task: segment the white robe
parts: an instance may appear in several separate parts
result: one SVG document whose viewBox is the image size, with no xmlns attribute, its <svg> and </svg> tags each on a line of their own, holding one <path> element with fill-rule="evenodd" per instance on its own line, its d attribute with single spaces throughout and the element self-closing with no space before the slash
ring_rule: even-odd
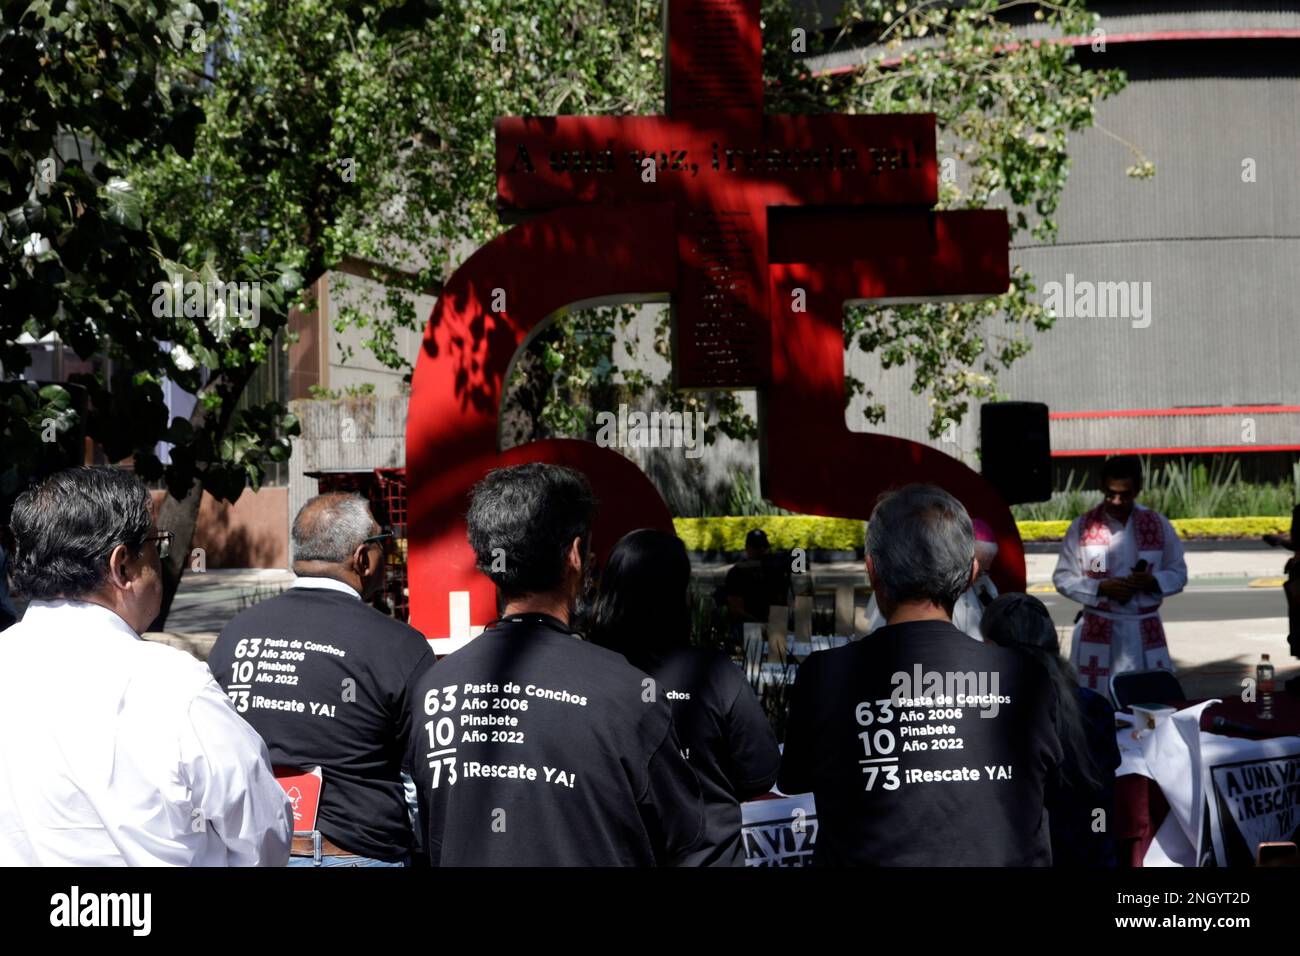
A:
<svg viewBox="0 0 1300 956">
<path fill-rule="evenodd" d="M 1097 508 L 1073 521 L 1067 533 L 1052 579 L 1059 593 L 1085 606 L 1074 628 L 1070 660 L 1078 672 L 1081 685 L 1105 693 L 1109 688 L 1109 678 L 1116 673 L 1160 668 L 1173 671 L 1158 611 L 1164 598 L 1182 591 L 1188 580 L 1183 548 L 1170 522 L 1163 516 L 1137 504 L 1124 525 Z M 1128 577 L 1140 560 L 1146 560 L 1161 592 L 1139 594 L 1123 603 L 1099 596 L 1098 587 L 1104 579 Z M 1143 522 L 1153 529 L 1158 521 L 1161 547 L 1151 547 L 1151 541 L 1138 542 L 1137 523 Z M 1088 536 L 1084 530 L 1091 520 L 1097 534 Z"/>
</svg>

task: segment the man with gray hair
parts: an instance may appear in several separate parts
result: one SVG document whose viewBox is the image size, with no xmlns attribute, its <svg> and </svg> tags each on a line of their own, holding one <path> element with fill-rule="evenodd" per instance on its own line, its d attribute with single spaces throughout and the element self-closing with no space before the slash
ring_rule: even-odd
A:
<svg viewBox="0 0 1300 956">
<path fill-rule="evenodd" d="M 1044 794 L 1062 759 L 1053 721 L 1055 692 L 1042 665 L 1011 649 L 971 640 L 950 622 L 955 603 L 978 573 L 971 518 L 957 500 L 937 486 L 912 485 L 880 498 L 867 529 L 866 570 L 888 624 L 857 643 L 811 655 L 798 669 L 778 786 L 784 793 L 814 793 L 819 825 L 813 863 L 834 865 L 973 866 L 1044 866 L 1052 863 Z"/>
<path fill-rule="evenodd" d="M 139 637 L 159 611 L 162 593 L 161 564 L 173 536 L 154 527 L 149 491 L 128 472 L 109 468 L 77 468 L 55 473 L 23 493 L 12 509 L 11 526 L 16 542 L 12 571 L 13 584 L 30 601 L 22 621 L 0 635 L 0 670 L 7 682 L 0 699 L 0 866 L 281 866 L 287 860 L 292 829 L 289 802 L 274 777 L 264 743 L 237 715 L 205 666 L 186 652 Z"/>
<path fill-rule="evenodd" d="M 317 828 L 322 840 L 295 839 L 290 866 L 406 866 L 414 845 L 402 776 L 405 744 L 411 727 L 413 683 L 435 660 L 421 633 L 366 605 L 382 585 L 390 532 L 381 530 L 364 499 L 352 494 L 325 494 L 309 500 L 298 513 L 291 529 L 296 579 L 289 591 L 241 612 L 224 628 L 209 657 L 209 665 L 240 713 L 264 737 L 276 766 L 303 772 L 319 767 L 322 779 Z"/>
</svg>

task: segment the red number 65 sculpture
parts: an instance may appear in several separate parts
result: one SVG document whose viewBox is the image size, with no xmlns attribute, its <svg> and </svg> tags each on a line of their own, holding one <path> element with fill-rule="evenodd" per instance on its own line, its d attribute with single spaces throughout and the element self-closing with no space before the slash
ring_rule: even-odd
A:
<svg viewBox="0 0 1300 956">
<path fill-rule="evenodd" d="M 849 431 L 845 423 L 843 312 L 846 303 L 975 298 L 1003 293 L 1009 284 L 1007 219 L 1002 211 L 938 212 L 934 116 L 766 116 L 762 111 L 757 0 L 722 7 L 735 21 L 719 35 L 738 55 L 717 59 L 717 38 L 669 28 L 669 92 L 679 108 L 666 117 L 528 117 L 497 121 L 498 203 L 504 212 L 535 215 L 483 246 L 449 279 L 432 313 L 414 373 L 407 427 L 410 619 L 443 655 L 466 643 L 496 616 L 494 585 L 476 569 L 466 536 L 467 491 L 491 469 L 541 459 L 584 471 L 601 501 L 592 541 L 600 561 L 621 535 L 638 527 L 672 528 L 669 512 L 651 482 L 624 456 L 586 441 L 550 440 L 501 451 L 499 429 L 503 390 L 518 351 L 561 309 L 631 301 L 669 301 L 674 309 L 674 379 L 680 388 L 757 388 L 764 492 L 775 503 L 800 513 L 867 519 L 879 493 L 913 480 L 938 483 L 994 528 L 999 547 L 993 579 L 1004 590 L 1024 589 L 1024 552 L 1009 508 L 988 483 L 953 457 L 905 439 Z M 688 20 L 690 0 L 669 0 L 669 20 Z M 738 62 L 751 74 L 743 84 L 728 72 Z M 706 39 L 713 54 L 696 55 Z"/>
</svg>

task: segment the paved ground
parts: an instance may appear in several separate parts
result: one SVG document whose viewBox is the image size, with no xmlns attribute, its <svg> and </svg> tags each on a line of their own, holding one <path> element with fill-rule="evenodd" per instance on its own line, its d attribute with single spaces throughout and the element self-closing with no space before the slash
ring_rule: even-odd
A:
<svg viewBox="0 0 1300 956">
<path fill-rule="evenodd" d="M 1215 583 L 1245 585 L 1252 581 L 1267 582 L 1276 581 L 1280 587 L 1282 570 L 1289 552 L 1262 548 L 1250 550 L 1200 551 L 1188 550 L 1185 555 L 1190 581 L 1200 584 Z M 1035 584 L 1049 584 L 1057 559 L 1056 553 L 1031 553 L 1026 555 L 1027 577 L 1031 590 Z"/>
<path fill-rule="evenodd" d="M 279 593 L 292 582 L 294 575 L 286 570 L 247 569 L 243 570 L 209 570 L 202 573 L 189 572 L 184 575 L 167 621 L 166 633 L 149 633 L 147 638 L 183 648 L 201 659 L 206 659 L 208 651 L 224 624 L 246 607 Z"/>
<path fill-rule="evenodd" d="M 1173 659 L 1189 697 L 1240 694 L 1241 678 L 1252 675 L 1262 653 L 1269 653 L 1280 681 L 1300 674 L 1300 662 L 1291 657 L 1287 644 L 1286 603 L 1280 586 L 1284 552 L 1269 550 L 1247 551 L 1188 551 L 1189 589 L 1167 601 L 1163 616 Z M 280 570 L 213 570 L 185 575 L 168 622 L 168 633 L 149 636 L 183 648 L 203 659 L 221 627 L 241 609 L 282 591 L 293 579 L 292 573 Z M 1056 594 L 1050 583 L 1055 555 L 1031 554 L 1027 556 L 1029 590 L 1045 601 L 1063 636 L 1063 649 L 1068 653 L 1070 625 L 1079 606 Z M 857 578 L 863 571 L 858 562 L 812 566 L 818 580 Z M 698 568 L 703 577 L 719 575 L 726 566 Z"/>
<path fill-rule="evenodd" d="M 1161 614 L 1174 663 L 1188 697 L 1223 696 L 1241 693 L 1241 679 L 1253 675 L 1262 653 L 1269 653 L 1279 681 L 1300 675 L 1300 662 L 1291 656 L 1286 640 L 1288 629 L 1286 601 L 1281 588 L 1286 552 L 1273 550 L 1189 551 L 1185 555 L 1189 573 L 1188 589 L 1167 600 Z M 1063 649 L 1069 650 L 1068 634 L 1079 605 L 1057 594 L 1049 581 L 1057 559 L 1053 553 L 1026 555 L 1028 590 L 1044 600 L 1063 635 Z"/>
</svg>

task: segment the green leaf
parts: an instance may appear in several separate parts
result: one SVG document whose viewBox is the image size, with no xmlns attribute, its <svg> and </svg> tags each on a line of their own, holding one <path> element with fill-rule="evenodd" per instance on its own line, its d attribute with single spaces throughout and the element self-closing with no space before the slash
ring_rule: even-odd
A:
<svg viewBox="0 0 1300 956">
<path fill-rule="evenodd" d="M 106 215 L 109 220 L 124 228 L 136 231 L 142 230 L 142 216 L 143 202 L 129 181 L 118 176 L 109 180 L 100 191 L 106 207 Z"/>
<path fill-rule="evenodd" d="M 293 293 L 299 290 L 303 286 L 304 282 L 302 275 L 295 269 L 290 268 L 281 272 L 276 284 L 287 293 Z"/>
<path fill-rule="evenodd" d="M 70 408 L 72 403 L 71 396 L 67 389 L 57 384 L 48 384 L 41 387 L 38 393 L 40 399 L 52 411 L 62 411 Z"/>
</svg>

